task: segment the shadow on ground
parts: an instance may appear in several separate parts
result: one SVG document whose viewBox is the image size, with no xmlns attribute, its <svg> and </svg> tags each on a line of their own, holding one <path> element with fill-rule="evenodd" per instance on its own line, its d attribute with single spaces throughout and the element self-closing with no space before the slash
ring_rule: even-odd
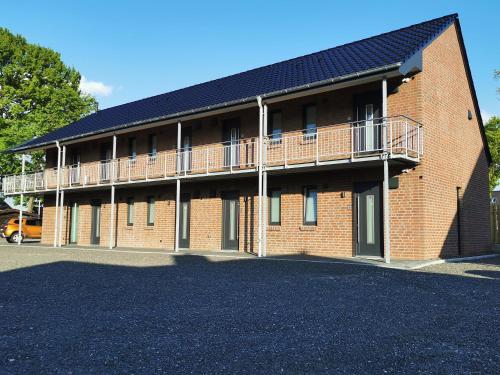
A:
<svg viewBox="0 0 500 375">
<path fill-rule="evenodd" d="M 248 373 L 324 373 L 437 372 L 452 373 L 471 372 L 498 373 L 500 369 L 498 316 L 500 311 L 499 280 L 500 271 L 480 271 L 480 263 L 468 271 L 472 276 L 384 269 L 358 264 L 329 264 L 266 260 L 251 258 L 225 260 L 188 255 L 170 257 L 165 255 L 107 254 L 91 259 L 74 251 L 64 257 L 79 261 L 52 261 L 49 249 L 33 261 L 39 264 L 0 273 L 0 364 L 5 372 L 142 373 L 160 372 L 227 373 L 243 372 Z M 132 266 L 146 256 L 158 258 L 156 266 Z"/>
</svg>

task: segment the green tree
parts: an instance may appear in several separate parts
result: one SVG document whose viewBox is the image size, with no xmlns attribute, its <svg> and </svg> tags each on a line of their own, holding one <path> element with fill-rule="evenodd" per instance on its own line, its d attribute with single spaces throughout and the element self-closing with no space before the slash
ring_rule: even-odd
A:
<svg viewBox="0 0 500 375">
<path fill-rule="evenodd" d="M 490 192 L 498 185 L 500 184 L 500 117 L 493 116 L 489 120 L 485 125 L 485 130 L 492 158 L 492 162 L 489 171 L 489 184 Z"/>
<path fill-rule="evenodd" d="M 19 155 L 2 152 L 13 146 L 42 135 L 75 121 L 97 109 L 97 102 L 93 97 L 83 94 L 79 88 L 81 76 L 75 69 L 67 66 L 62 62 L 60 54 L 48 48 L 28 43 L 24 37 L 10 33 L 6 28 L 0 28 L 0 175 L 19 173 L 21 168 L 21 159 Z M 33 153 L 26 166 L 28 171 L 42 169 L 44 162 L 43 153 Z"/>
</svg>

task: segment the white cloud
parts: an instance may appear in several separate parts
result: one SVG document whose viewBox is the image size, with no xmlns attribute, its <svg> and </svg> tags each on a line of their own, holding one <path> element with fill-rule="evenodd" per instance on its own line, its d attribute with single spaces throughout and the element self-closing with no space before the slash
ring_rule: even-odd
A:
<svg viewBox="0 0 500 375">
<path fill-rule="evenodd" d="M 112 94 L 113 88 L 111 85 L 107 85 L 102 82 L 97 81 L 93 81 L 87 80 L 85 76 L 82 76 L 80 83 L 80 90 L 87 94 L 98 96 L 108 96 Z"/>
<path fill-rule="evenodd" d="M 481 116 L 484 124 L 486 124 L 488 121 L 492 116 L 490 113 L 483 111 L 481 111 Z"/>
</svg>

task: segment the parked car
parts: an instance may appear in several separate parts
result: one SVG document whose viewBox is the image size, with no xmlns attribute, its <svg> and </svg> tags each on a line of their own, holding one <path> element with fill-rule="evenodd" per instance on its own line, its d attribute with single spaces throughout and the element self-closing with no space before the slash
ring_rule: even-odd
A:
<svg viewBox="0 0 500 375">
<path fill-rule="evenodd" d="M 41 219 L 35 218 L 23 218 L 22 220 L 21 239 L 21 243 L 25 238 L 37 239 L 41 238 L 42 223 Z M 13 243 L 18 242 L 19 230 L 19 219 L 13 217 L 4 221 L 4 222 L 0 229 L 0 235 L 4 238 L 6 238 L 8 242 Z"/>
</svg>

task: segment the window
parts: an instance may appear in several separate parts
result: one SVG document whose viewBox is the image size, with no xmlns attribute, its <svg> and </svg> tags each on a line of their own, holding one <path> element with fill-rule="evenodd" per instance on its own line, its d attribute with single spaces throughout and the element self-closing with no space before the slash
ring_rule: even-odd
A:
<svg viewBox="0 0 500 375">
<path fill-rule="evenodd" d="M 271 189 L 269 194 L 270 198 L 269 211 L 269 224 L 272 225 L 280 225 L 281 223 L 281 190 L 279 189 Z"/>
<path fill-rule="evenodd" d="M 274 111 L 270 113 L 270 117 L 268 127 L 268 134 L 269 138 L 273 141 L 277 141 L 281 140 L 282 124 L 282 112 L 280 111 Z"/>
<path fill-rule="evenodd" d="M 136 138 L 129 138 L 128 151 L 128 155 L 130 159 L 135 160 L 137 156 L 136 147 Z"/>
<path fill-rule="evenodd" d="M 314 186 L 304 187 L 304 214 L 303 221 L 304 225 L 317 225 L 317 188 Z"/>
<path fill-rule="evenodd" d="M 154 225 L 155 217 L 155 198 L 151 196 L 147 198 L 147 224 L 148 226 L 152 226 Z"/>
<path fill-rule="evenodd" d="M 304 133 L 307 137 L 308 138 L 314 138 L 316 134 L 317 129 L 316 118 L 317 116 L 316 105 L 312 104 L 313 105 L 308 105 L 304 107 Z"/>
<path fill-rule="evenodd" d="M 149 136 L 148 143 L 149 155 L 151 159 L 155 159 L 157 154 L 157 136 L 154 134 L 150 134 Z"/>
<path fill-rule="evenodd" d="M 30 226 L 34 226 L 37 225 L 36 222 L 36 220 L 27 220 L 26 223 L 26 225 Z"/>
<path fill-rule="evenodd" d="M 134 223 L 134 198 L 128 198 L 127 201 L 127 226 L 132 226 Z"/>
</svg>

